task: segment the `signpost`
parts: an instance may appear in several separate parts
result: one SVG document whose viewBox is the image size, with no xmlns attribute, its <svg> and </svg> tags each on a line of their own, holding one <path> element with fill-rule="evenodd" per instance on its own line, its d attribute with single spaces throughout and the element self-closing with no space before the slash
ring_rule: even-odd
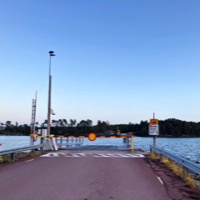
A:
<svg viewBox="0 0 200 200">
<path fill-rule="evenodd" d="M 153 145 L 156 146 L 156 136 L 159 135 L 159 130 L 158 119 L 155 119 L 155 115 L 153 112 L 153 119 L 150 119 L 149 128 L 149 135 L 152 135 L 153 137 Z"/>
</svg>

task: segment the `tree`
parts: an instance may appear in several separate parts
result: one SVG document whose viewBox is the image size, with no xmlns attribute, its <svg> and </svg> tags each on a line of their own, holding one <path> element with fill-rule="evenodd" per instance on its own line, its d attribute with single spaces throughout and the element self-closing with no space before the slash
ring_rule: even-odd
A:
<svg viewBox="0 0 200 200">
<path fill-rule="evenodd" d="M 138 135 L 143 136 L 147 136 L 148 134 L 148 124 L 149 126 L 148 121 L 141 121 L 140 124 L 139 128 Z"/>
<path fill-rule="evenodd" d="M 59 119 L 58 122 L 59 127 L 64 127 L 63 120 L 61 119 Z"/>
<path fill-rule="evenodd" d="M 4 130 L 4 123 L 0 123 L 0 130 Z"/>
<path fill-rule="evenodd" d="M 63 119 L 63 124 L 65 127 L 68 126 L 68 123 L 66 119 Z"/>
<path fill-rule="evenodd" d="M 39 123 L 37 121 L 35 124 L 35 128 L 36 126 L 38 129 Z"/>
<path fill-rule="evenodd" d="M 98 132 L 103 133 L 104 133 L 109 130 L 109 126 L 108 122 L 102 121 L 102 123 L 99 119 L 97 123 L 97 128 Z"/>
<path fill-rule="evenodd" d="M 5 123 L 6 127 L 10 127 L 12 125 L 11 122 L 12 121 L 6 121 L 6 125 Z"/>
<path fill-rule="evenodd" d="M 74 120 L 72 119 L 68 120 L 70 121 L 69 126 L 71 127 L 75 127 L 77 122 L 76 122 L 75 118 Z"/>
<path fill-rule="evenodd" d="M 82 134 L 87 134 L 92 131 L 94 131 L 97 133 L 109 134 L 109 132 L 116 132 L 117 128 L 123 133 L 132 132 L 137 136 L 148 136 L 148 131 L 149 121 L 141 121 L 140 124 L 135 124 L 131 123 L 127 124 L 121 124 L 111 125 L 106 121 L 102 121 L 98 120 L 97 125 L 93 126 L 92 124 L 92 120 L 89 119 L 85 120 L 81 120 L 78 124 L 75 119 L 70 119 L 68 124 L 67 119 L 61 119 L 57 120 L 52 120 L 52 133 L 56 135 L 73 134 L 81 135 Z M 160 132 L 159 136 L 164 136 L 179 137 L 183 136 L 190 137 L 197 136 L 195 137 L 200 137 L 200 122 L 197 123 L 178 120 L 178 119 L 171 118 L 166 120 L 159 120 L 159 128 Z M 0 123 L 1 134 L 22 135 L 30 135 L 30 125 L 25 124 L 20 126 L 17 122 L 14 126 L 9 120 L 4 123 Z M 43 120 L 45 121 L 41 125 L 41 127 L 47 127 L 47 120 Z M 34 125 L 39 126 L 38 121 Z"/>
<path fill-rule="evenodd" d="M 87 134 L 91 131 L 91 127 L 92 121 L 88 119 L 89 120 L 81 120 L 77 125 L 77 126 L 79 133 L 82 133 Z"/>
<path fill-rule="evenodd" d="M 45 120 L 41 125 L 41 127 L 47 127 L 48 121 L 49 120 Z"/>
<path fill-rule="evenodd" d="M 58 121 L 56 120 L 52 120 L 52 125 L 55 127 L 59 126 L 58 125 Z"/>
<path fill-rule="evenodd" d="M 88 126 L 90 126 L 91 127 L 93 122 L 91 121 L 93 120 L 87 119 Z"/>
</svg>

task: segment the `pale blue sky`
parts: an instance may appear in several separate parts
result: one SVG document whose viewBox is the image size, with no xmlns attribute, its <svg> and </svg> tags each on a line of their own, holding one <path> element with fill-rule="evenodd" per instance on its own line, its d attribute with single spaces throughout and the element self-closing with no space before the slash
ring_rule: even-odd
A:
<svg viewBox="0 0 200 200">
<path fill-rule="evenodd" d="M 56 1 L 50 0 L 0 0 L 0 52 L 1 88 L 0 123 L 8 120 L 22 124 L 31 122 L 31 103 L 37 89 L 38 93 L 37 119 L 41 124 L 47 117 L 48 71 L 49 58 L 48 51 L 53 50 L 57 54 L 52 60 L 53 87 L 52 92 L 52 107 L 56 114 L 53 119 L 91 119 L 95 125 L 98 120 L 108 121 L 112 124 L 125 123 L 138 123 L 142 120 L 149 120 L 154 112 L 159 119 L 175 118 L 190 121 L 200 121 L 200 5 L 200 0 L 60 0 Z"/>
</svg>

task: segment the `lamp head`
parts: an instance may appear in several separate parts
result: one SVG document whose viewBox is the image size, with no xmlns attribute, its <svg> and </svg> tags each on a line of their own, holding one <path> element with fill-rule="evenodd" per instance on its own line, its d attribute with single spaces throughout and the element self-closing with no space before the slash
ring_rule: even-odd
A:
<svg viewBox="0 0 200 200">
<path fill-rule="evenodd" d="M 55 56 L 54 51 L 49 51 L 50 56 Z"/>
</svg>

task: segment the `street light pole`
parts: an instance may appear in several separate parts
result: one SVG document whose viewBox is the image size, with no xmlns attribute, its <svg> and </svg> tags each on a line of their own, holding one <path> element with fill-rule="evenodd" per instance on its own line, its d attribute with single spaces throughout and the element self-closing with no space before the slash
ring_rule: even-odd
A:
<svg viewBox="0 0 200 200">
<path fill-rule="evenodd" d="M 52 111 L 51 106 L 51 91 L 52 83 L 51 68 L 51 57 L 54 56 L 55 56 L 54 51 L 49 51 L 50 58 L 49 63 L 49 81 L 48 96 L 48 105 L 47 120 L 47 124 L 48 122 L 47 127 L 47 135 L 50 135 L 51 121 L 50 123 L 51 119 L 51 109 Z"/>
</svg>

